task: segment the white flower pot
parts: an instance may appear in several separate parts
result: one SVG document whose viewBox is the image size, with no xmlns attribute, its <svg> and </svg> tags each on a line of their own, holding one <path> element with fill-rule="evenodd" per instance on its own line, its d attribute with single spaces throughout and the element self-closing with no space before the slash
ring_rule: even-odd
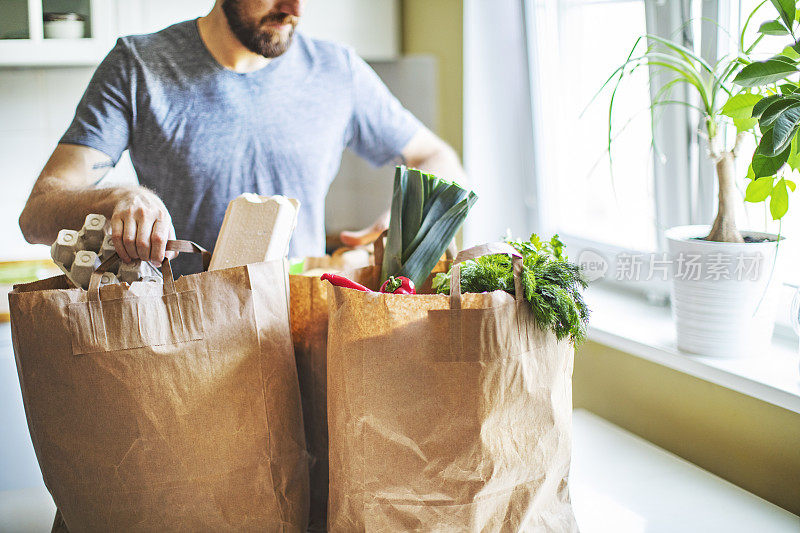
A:
<svg viewBox="0 0 800 533">
<path fill-rule="evenodd" d="M 755 356 L 763 352 L 770 343 L 781 280 L 775 264 L 777 244 L 777 235 L 751 231 L 742 231 L 742 236 L 756 239 L 771 238 L 770 242 L 738 243 L 725 243 L 699 240 L 708 234 L 710 227 L 697 225 L 671 228 L 666 233 L 669 255 L 672 261 L 672 287 L 671 294 L 672 310 L 677 333 L 677 345 L 680 350 L 698 354 L 725 357 Z"/>
</svg>

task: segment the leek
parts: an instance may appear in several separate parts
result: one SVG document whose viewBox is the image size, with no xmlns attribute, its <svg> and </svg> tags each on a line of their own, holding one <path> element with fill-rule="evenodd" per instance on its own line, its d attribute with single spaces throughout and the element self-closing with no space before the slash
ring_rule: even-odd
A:
<svg viewBox="0 0 800 533">
<path fill-rule="evenodd" d="M 399 165 L 396 169 L 389 228 L 382 267 L 382 280 L 392 276 L 405 276 L 412 280 L 416 286 L 422 286 L 460 227 L 477 199 L 476 194 L 463 188 L 459 185 L 415 169 Z"/>
</svg>

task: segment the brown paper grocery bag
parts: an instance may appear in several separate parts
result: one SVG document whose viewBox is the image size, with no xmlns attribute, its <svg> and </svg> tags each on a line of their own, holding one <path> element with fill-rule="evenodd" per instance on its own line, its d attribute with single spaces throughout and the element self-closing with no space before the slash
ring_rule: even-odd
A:
<svg viewBox="0 0 800 533">
<path fill-rule="evenodd" d="M 355 250 L 322 257 L 309 257 L 304 260 L 304 274 L 290 275 L 290 307 L 291 325 L 303 410 L 307 447 L 310 459 L 309 466 L 311 502 L 308 531 L 326 531 L 329 479 L 327 409 L 327 364 L 328 300 L 327 283 L 320 280 L 320 272 L 339 272 L 356 282 L 364 284 L 377 284 L 376 272 L 380 274 L 380 268 L 364 268 L 370 259 L 368 254 L 358 255 Z M 377 265 L 382 264 L 384 233 L 375 243 L 374 259 Z M 450 262 L 440 262 L 433 272 L 443 272 L 449 268 Z"/>
<path fill-rule="evenodd" d="M 314 274 L 289 275 L 291 327 L 302 403 L 307 448 L 310 460 L 309 465 L 311 503 L 308 531 L 325 531 L 328 493 L 328 457 L 326 384 L 328 317 L 327 288 L 320 278 L 319 271 L 338 272 L 356 266 L 366 266 L 370 256 L 366 254 L 355 260 L 364 262 L 360 265 L 352 259 L 348 260 L 341 253 L 330 256 L 305 258 L 304 263 L 305 270 L 312 270 Z"/>
<path fill-rule="evenodd" d="M 571 446 L 571 384 L 573 346 L 536 327 L 532 312 L 520 289 L 521 258 L 515 258 L 517 299 L 502 291 L 461 295 L 459 269 L 455 269 L 451 279 L 452 295 L 398 295 L 370 293 L 329 286 L 328 405 L 330 472 L 329 531 L 545 531 L 562 532 L 577 531 L 567 489 Z M 495 251 L 517 252 L 505 247 L 484 247 L 459 256 L 456 261 Z M 378 282 L 376 266 L 370 269 L 374 283 Z"/>
<path fill-rule="evenodd" d="M 173 282 L 169 262 L 163 262 L 164 283 L 98 286 L 100 274 L 95 273 L 89 290 L 68 289 L 63 276 L 15 287 L 10 296 L 13 342 L 29 429 L 44 480 L 69 531 L 303 531 L 308 511 L 307 467 L 298 386 L 289 328 L 285 261 L 275 261 L 185 276 Z M 168 250 L 198 250 L 185 241 L 170 241 Z"/>
</svg>

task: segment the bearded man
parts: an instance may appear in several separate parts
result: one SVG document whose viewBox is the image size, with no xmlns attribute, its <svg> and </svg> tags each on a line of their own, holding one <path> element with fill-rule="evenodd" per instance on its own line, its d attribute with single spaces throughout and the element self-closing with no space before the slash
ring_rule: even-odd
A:
<svg viewBox="0 0 800 533">
<path fill-rule="evenodd" d="M 229 200 L 247 191 L 265 195 L 281 194 L 301 200 L 301 207 L 289 256 L 321 255 L 324 251 L 324 200 L 346 146 L 375 165 L 399 162 L 457 180 L 464 175 L 454 151 L 426 128 L 393 97 L 371 68 L 348 47 L 309 38 L 296 30 L 305 0 L 218 0 L 207 16 L 179 23 L 155 33 L 121 38 L 97 69 L 77 109 L 75 117 L 38 178 L 20 218 L 20 227 L 29 243 L 53 243 L 60 228 L 79 228 L 88 213 L 101 213 L 110 219 L 114 246 L 125 263 L 138 258 L 159 262 L 164 259 L 166 240 L 179 236 L 212 250 Z M 141 187 L 99 187 L 99 181 L 128 148 Z M 348 245 L 371 241 L 386 226 L 386 215 L 367 230 L 342 234 Z M 195 268 L 180 259 L 174 269 L 177 275 Z"/>
</svg>

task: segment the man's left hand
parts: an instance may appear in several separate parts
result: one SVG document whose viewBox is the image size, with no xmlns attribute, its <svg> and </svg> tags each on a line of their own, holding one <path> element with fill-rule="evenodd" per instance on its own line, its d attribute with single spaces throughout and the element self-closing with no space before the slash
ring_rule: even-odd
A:
<svg viewBox="0 0 800 533">
<path fill-rule="evenodd" d="M 382 232 L 388 229 L 390 215 L 388 211 L 381 215 L 373 224 L 363 229 L 355 231 L 342 231 L 339 236 L 341 241 L 344 246 L 353 247 L 369 244 L 375 241 Z"/>
</svg>

